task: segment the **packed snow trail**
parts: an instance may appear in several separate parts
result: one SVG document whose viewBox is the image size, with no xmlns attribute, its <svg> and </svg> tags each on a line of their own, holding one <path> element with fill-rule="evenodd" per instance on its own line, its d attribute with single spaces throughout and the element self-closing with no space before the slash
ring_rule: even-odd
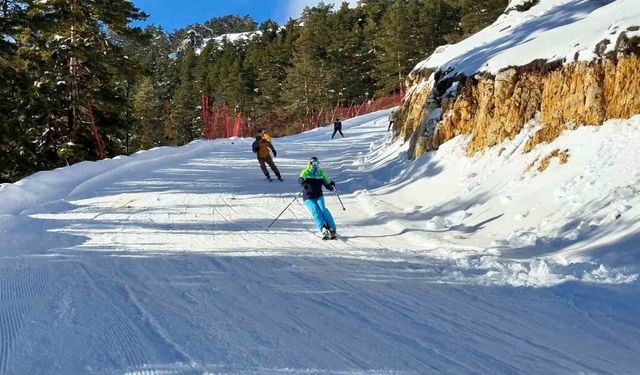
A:
<svg viewBox="0 0 640 375">
<path fill-rule="evenodd" d="M 379 207 L 393 207 L 376 188 L 399 190 L 407 183 L 397 177 L 410 166 L 399 144 L 391 144 L 386 133 L 386 111 L 345 122 L 345 138 L 330 140 L 331 128 L 319 128 L 305 134 L 273 140 L 278 152 L 277 163 L 286 181 L 265 182 L 251 149 L 252 138 L 199 142 L 180 148 L 159 148 L 127 158 L 86 164 L 38 174 L 18 184 L 4 186 L 0 196 L 14 200 L 0 207 L 0 232 L 4 240 L 0 247 L 0 374 L 390 374 L 518 374 L 563 373 L 633 374 L 640 366 L 640 294 L 637 282 L 557 282 L 541 288 L 515 287 L 506 276 L 518 261 L 501 258 L 494 250 L 484 251 L 440 240 L 425 229 L 428 217 L 418 218 L 413 210 L 399 211 L 390 221 Z M 333 193 L 325 196 L 338 224 L 341 241 L 321 241 L 300 199 L 268 231 L 264 229 L 298 192 L 297 176 L 310 156 L 318 156 L 329 176 L 335 179 L 348 211 L 342 211 Z M 473 266 L 489 257 L 494 268 L 486 269 Z M 381 149 L 396 150 L 370 158 Z"/>
</svg>

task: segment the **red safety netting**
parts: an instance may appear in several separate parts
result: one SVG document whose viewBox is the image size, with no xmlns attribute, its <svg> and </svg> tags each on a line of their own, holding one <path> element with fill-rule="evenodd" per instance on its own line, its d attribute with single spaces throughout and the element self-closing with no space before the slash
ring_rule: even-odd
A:
<svg viewBox="0 0 640 375">
<path fill-rule="evenodd" d="M 401 105 L 404 94 L 400 92 L 391 96 L 367 100 L 362 103 L 351 102 L 349 106 L 340 106 L 340 100 L 333 109 L 323 107 L 316 111 L 307 108 L 304 118 L 300 121 L 290 121 L 291 125 L 300 123 L 300 132 L 334 122 L 338 118 L 343 120 Z M 209 102 L 209 97 L 205 95 L 201 99 L 203 130 L 203 138 L 208 139 L 239 137 L 244 137 L 252 135 L 252 126 L 251 121 L 239 112 L 232 113 L 226 105 L 212 107 Z M 266 120 L 265 129 L 273 130 L 287 124 L 282 119 L 271 125 Z"/>
<path fill-rule="evenodd" d="M 228 107 L 224 106 L 212 108 L 209 103 L 209 98 L 203 95 L 201 104 L 202 110 L 203 132 L 203 138 L 208 139 L 239 137 L 244 137 L 250 134 L 249 122 L 243 114 L 239 112 L 232 114 Z"/>
<path fill-rule="evenodd" d="M 301 130 L 302 131 L 325 125 L 333 122 L 338 118 L 343 120 L 390 108 L 400 105 L 404 94 L 401 92 L 392 96 L 384 97 L 376 99 L 374 98 L 358 104 L 353 101 L 347 106 L 340 106 L 340 100 L 333 109 L 326 110 L 324 107 L 315 113 L 308 110 L 302 123 Z"/>
</svg>

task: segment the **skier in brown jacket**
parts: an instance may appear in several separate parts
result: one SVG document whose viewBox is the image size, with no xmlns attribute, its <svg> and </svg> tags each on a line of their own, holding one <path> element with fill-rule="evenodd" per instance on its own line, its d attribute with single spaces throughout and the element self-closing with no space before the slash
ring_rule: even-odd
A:
<svg viewBox="0 0 640 375">
<path fill-rule="evenodd" d="M 265 139 L 261 133 L 256 133 L 256 139 L 253 144 L 252 147 L 253 152 L 257 154 L 257 158 L 261 169 L 268 181 L 272 181 L 268 170 L 265 164 L 268 164 L 271 169 L 274 173 L 279 181 L 283 181 L 280 173 L 271 156 L 271 152 L 273 152 L 273 157 L 277 157 L 277 152 L 271 143 Z"/>
</svg>

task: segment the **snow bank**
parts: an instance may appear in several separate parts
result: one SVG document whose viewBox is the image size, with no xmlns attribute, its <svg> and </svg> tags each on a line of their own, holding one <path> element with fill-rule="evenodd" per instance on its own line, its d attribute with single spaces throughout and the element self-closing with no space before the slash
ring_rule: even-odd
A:
<svg viewBox="0 0 640 375">
<path fill-rule="evenodd" d="M 125 158 L 85 163 L 33 175 L 15 184 L 4 184 L 0 189 L 0 228 L 14 253 L 34 252 L 24 239 L 40 236 L 38 250 L 47 246 L 143 253 L 170 253 L 178 251 L 261 256 L 265 254 L 281 256 L 308 251 L 329 256 L 345 256 L 372 261 L 419 258 L 433 273 L 423 277 L 433 283 L 542 287 L 573 281 L 616 284 L 635 282 L 640 271 L 640 254 L 637 250 L 640 232 L 640 115 L 628 120 L 609 121 L 601 127 L 583 127 L 568 131 L 550 144 L 539 145 L 528 154 L 521 153 L 526 141 L 541 125 L 533 120 L 518 136 L 471 158 L 466 157 L 467 136 L 459 136 L 412 163 L 406 157 L 408 145 L 392 141 L 387 130 L 387 111 L 344 122 L 346 137 L 330 141 L 331 128 L 318 128 L 306 133 L 277 139 L 278 159 L 286 183 L 264 185 L 248 140 L 197 142 L 178 148 L 159 148 Z M 348 211 L 341 211 L 333 195 L 328 196 L 345 241 L 328 248 L 324 242 L 300 245 L 299 236 L 314 238 L 304 205 L 292 205 L 278 223 L 286 229 L 265 235 L 263 230 L 299 190 L 295 182 L 310 153 L 320 157 L 330 176 L 336 180 Z M 543 172 L 539 165 L 558 149 L 568 152 L 566 165 L 553 158 Z M 8 222 L 31 221 L 20 232 Z M 275 244 L 273 248 L 262 248 L 264 241 Z M 43 225 L 56 227 L 43 233 Z M 56 245 L 46 242 L 55 237 Z"/>
<path fill-rule="evenodd" d="M 512 66 L 522 66 L 538 60 L 573 62 L 574 61 L 591 61 L 600 55 L 615 51 L 617 39 L 624 33 L 629 37 L 640 36 L 640 6 L 637 0 L 541 0 L 529 9 L 521 12 L 514 9 L 527 2 L 522 0 L 516 0 L 511 2 L 507 12 L 492 25 L 459 43 L 438 48 L 432 56 L 418 64 L 414 71 L 438 69 L 451 75 L 464 74 L 469 76 L 479 72 L 497 73 L 504 68 Z"/>
<path fill-rule="evenodd" d="M 446 269 L 467 269 L 463 272 L 443 274 L 439 280 L 521 286 L 547 286 L 571 280 L 612 283 L 636 282 L 640 268 L 640 256 L 636 243 L 640 243 L 640 195 L 640 115 L 628 120 L 610 120 L 601 127 L 583 127 L 566 132 L 551 144 L 539 145 L 529 153 L 523 154 L 522 149 L 527 140 L 541 125 L 534 120 L 515 138 L 470 158 L 464 154 L 468 136 L 457 137 L 405 167 L 384 185 L 377 188 L 370 186 L 356 194 L 360 201 L 367 206 L 374 217 L 396 217 L 394 224 L 398 229 L 412 233 L 416 242 L 429 243 L 425 252 L 447 265 Z M 380 160 L 386 160 L 390 151 L 398 156 L 398 149 L 375 148 L 373 155 L 368 155 L 357 163 L 368 170 Z M 552 159 L 545 171 L 538 170 L 544 159 L 558 150 L 566 150 L 569 156 L 567 164 L 560 164 L 559 159 Z M 405 207 L 415 207 L 408 213 Z"/>
<path fill-rule="evenodd" d="M 130 156 L 120 156 L 95 162 L 85 161 L 64 168 L 36 173 L 13 184 L 0 184 L 0 215 L 16 215 L 25 210 L 55 200 L 63 199 L 70 195 L 83 193 L 108 180 L 114 178 L 161 165 L 168 162 L 191 158 L 199 154 L 210 152 L 212 143 L 196 141 L 176 152 L 175 148 L 165 147 L 139 152 Z"/>
</svg>

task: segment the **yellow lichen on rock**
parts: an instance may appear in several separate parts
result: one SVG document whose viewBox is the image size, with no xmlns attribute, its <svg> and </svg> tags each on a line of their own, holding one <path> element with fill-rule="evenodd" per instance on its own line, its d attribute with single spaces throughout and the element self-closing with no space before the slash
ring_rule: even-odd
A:
<svg viewBox="0 0 640 375">
<path fill-rule="evenodd" d="M 604 64 L 605 77 L 604 84 L 604 95 L 606 106 L 605 116 L 608 118 L 629 118 L 638 113 L 638 108 L 640 108 L 640 57 L 636 55 L 632 55 L 619 58 L 615 61 L 607 60 Z"/>
<path fill-rule="evenodd" d="M 452 98 L 434 91 L 438 88 L 424 83 L 407 97 L 402 107 L 396 135 L 406 140 L 411 136 L 410 157 L 415 158 L 427 151 L 436 149 L 445 142 L 461 134 L 470 135 L 467 151 L 470 155 L 514 137 L 521 132 L 525 124 L 539 113 L 542 127 L 527 142 L 523 151 L 529 152 L 538 144 L 551 142 L 565 130 L 585 125 L 600 125 L 606 120 L 616 118 L 628 118 L 640 112 L 640 58 L 634 52 L 593 62 L 576 62 L 564 65 L 557 63 L 535 62 L 527 66 L 507 69 L 495 75 L 477 75 L 473 77 L 458 77 L 446 83 L 460 85 L 457 96 Z M 439 109 L 443 112 L 438 123 L 425 131 L 425 125 L 432 114 L 428 102 L 435 96 L 439 98 Z M 412 81 L 417 83 L 419 77 L 413 76 Z M 421 80 L 426 81 L 427 76 L 423 75 Z"/>
<path fill-rule="evenodd" d="M 569 156 L 568 149 L 563 150 L 557 149 L 542 159 L 538 168 L 538 172 L 544 172 L 549 166 L 554 158 L 558 158 L 560 165 L 564 165 L 568 162 Z"/>
</svg>

